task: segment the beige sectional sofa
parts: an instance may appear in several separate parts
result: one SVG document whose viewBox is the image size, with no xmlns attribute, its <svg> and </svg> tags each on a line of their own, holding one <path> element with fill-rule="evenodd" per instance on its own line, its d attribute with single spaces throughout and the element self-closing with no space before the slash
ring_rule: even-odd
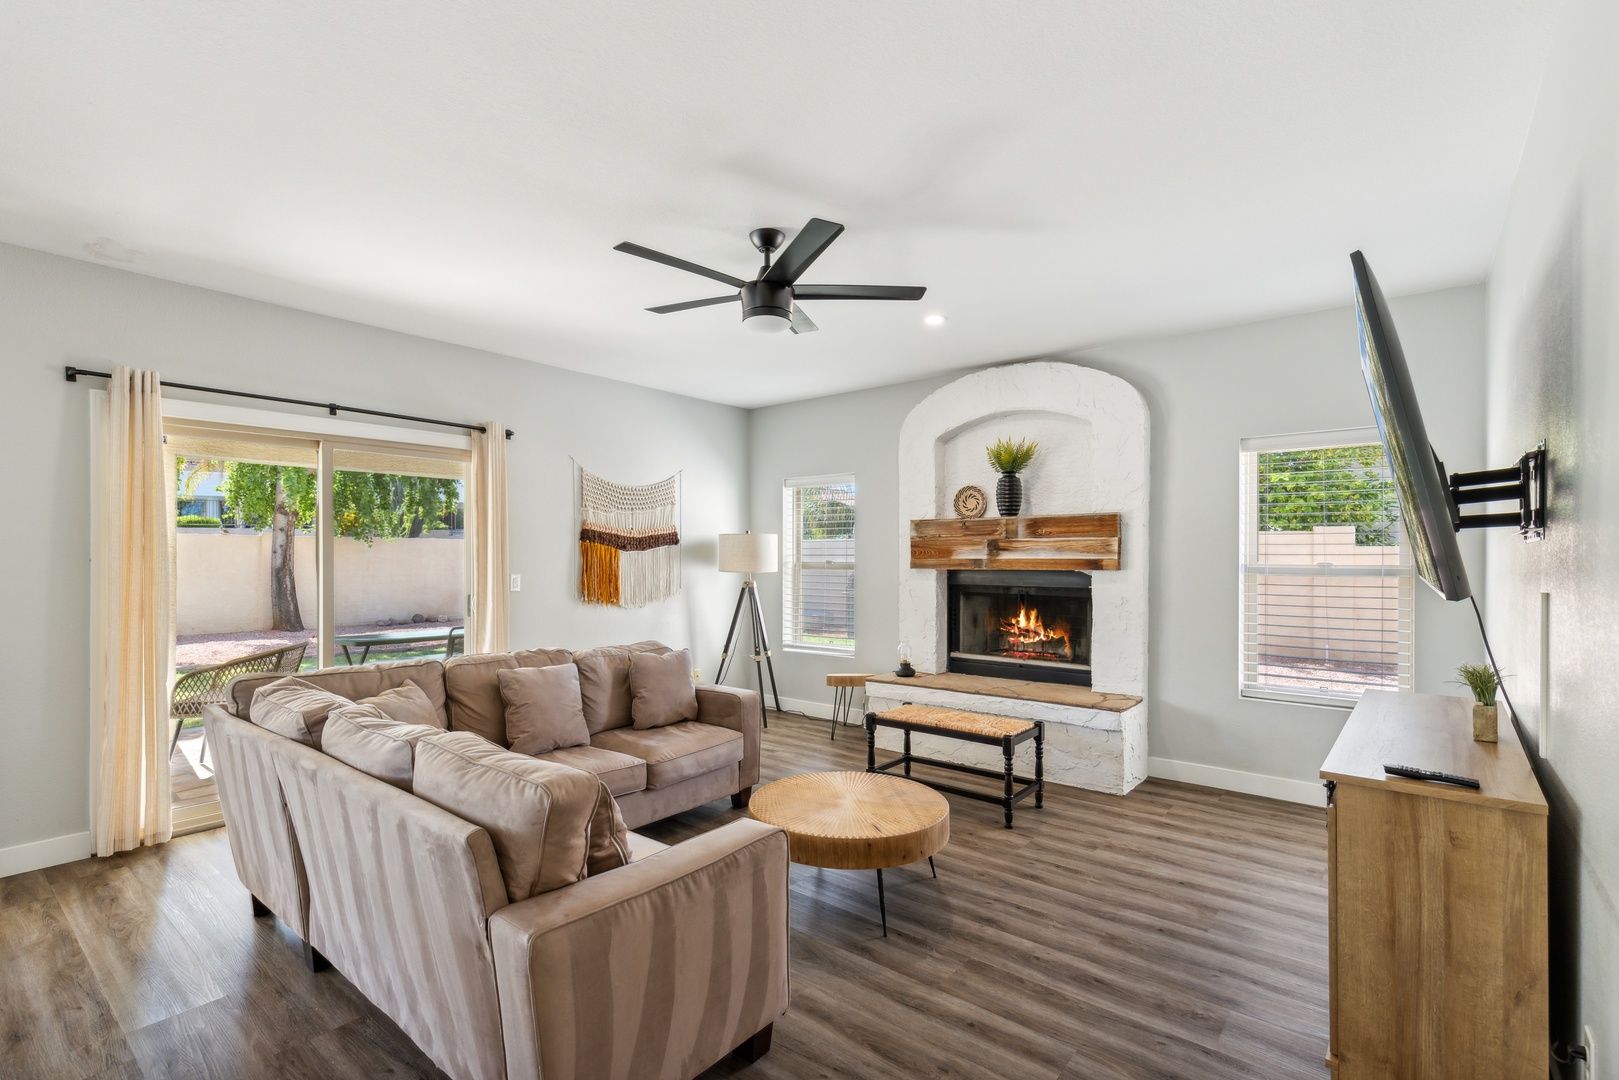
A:
<svg viewBox="0 0 1619 1080">
<path fill-rule="evenodd" d="M 781 831 L 744 819 L 670 848 L 623 830 L 728 795 L 744 798 L 758 776 L 759 700 L 753 692 L 700 687 L 698 719 L 640 732 L 629 725 L 618 679 L 632 650 L 664 650 L 656 642 L 581 654 L 598 677 L 583 693 L 592 744 L 530 759 L 506 752 L 494 673 L 504 667 L 545 665 L 574 654 L 550 650 L 333 669 L 300 677 L 351 701 L 415 682 L 450 733 L 423 737 L 413 752 L 423 797 L 385 770 L 350 755 L 353 766 L 249 720 L 254 692 L 272 680 L 248 675 L 231 684 L 227 705 L 205 713 L 233 860 L 258 914 L 275 914 L 302 939 L 312 967 L 329 961 L 385 1012 L 455 1080 L 613 1077 L 688 1080 L 734 1050 L 766 1050 L 771 1024 L 787 1007 L 787 843 Z M 604 820 L 579 799 L 609 808 L 619 837 L 556 838 L 556 821 Z M 542 859 L 551 867 L 545 885 L 514 891 L 513 859 Z M 569 871 L 586 847 L 616 855 L 605 872 Z M 552 835 L 524 853 L 525 832 L 508 827 L 513 819 Z"/>
</svg>

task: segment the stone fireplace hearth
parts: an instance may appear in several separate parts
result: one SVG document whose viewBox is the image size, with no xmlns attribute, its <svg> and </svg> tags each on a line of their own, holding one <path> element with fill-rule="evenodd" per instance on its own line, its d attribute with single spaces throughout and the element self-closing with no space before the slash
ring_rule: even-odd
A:
<svg viewBox="0 0 1619 1080">
<path fill-rule="evenodd" d="M 973 649 L 951 641 L 950 570 L 912 569 L 908 545 L 901 553 L 899 631 L 919 671 L 942 674 L 928 686 L 890 679 L 867 686 L 871 709 L 880 710 L 907 701 L 1045 721 L 1046 775 L 1052 782 L 1123 794 L 1145 779 L 1147 768 L 1147 601 L 1149 460 L 1147 407 L 1138 390 L 1123 380 L 1095 369 L 1055 362 L 1028 362 L 987 369 L 948 384 L 917 405 L 903 423 L 899 449 L 899 514 L 903 536 L 910 536 L 912 520 L 949 518 L 954 493 L 966 483 L 991 488 L 995 477 L 984 458 L 984 447 L 1001 437 L 1036 439 L 1042 448 L 1025 476 L 1026 515 L 1119 514 L 1119 569 L 1055 572 L 1073 604 L 1047 606 L 1064 621 L 1066 644 L 1057 643 L 1043 612 L 1038 633 L 1031 626 L 1025 601 L 1024 628 L 1008 635 L 980 634 Z M 916 752 L 987 767 L 998 767 L 998 756 L 973 745 L 931 740 Z M 961 664 L 965 652 L 983 662 L 985 644 L 1007 661 L 1005 674 Z M 995 682 L 995 676 L 1027 681 L 1030 672 L 1010 669 L 1021 661 L 1051 683 L 1050 690 Z M 1077 683 L 1076 647 L 1083 651 L 1090 690 Z M 1015 571 L 975 571 L 971 580 L 989 583 Z M 1089 627 L 1079 627 L 1078 587 L 1088 587 L 1084 605 Z M 896 745 L 897 733 L 879 732 L 879 745 Z"/>
</svg>

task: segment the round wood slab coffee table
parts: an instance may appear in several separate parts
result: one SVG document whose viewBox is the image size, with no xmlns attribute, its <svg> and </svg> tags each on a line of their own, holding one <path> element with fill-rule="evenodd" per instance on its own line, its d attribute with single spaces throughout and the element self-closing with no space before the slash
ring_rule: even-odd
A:
<svg viewBox="0 0 1619 1080">
<path fill-rule="evenodd" d="M 819 772 L 794 776 L 765 785 L 753 794 L 748 807 L 752 818 L 780 827 L 788 834 L 791 862 L 830 869 L 876 870 L 883 935 L 887 936 L 882 870 L 926 859 L 932 868 L 932 858 L 949 840 L 949 804 L 942 795 L 924 785 L 895 776 L 865 772 Z"/>
</svg>

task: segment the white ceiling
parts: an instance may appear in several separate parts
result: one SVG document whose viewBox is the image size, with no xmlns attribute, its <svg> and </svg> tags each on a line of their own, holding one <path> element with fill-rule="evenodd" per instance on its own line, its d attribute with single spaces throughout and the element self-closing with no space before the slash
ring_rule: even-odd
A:
<svg viewBox="0 0 1619 1080">
<path fill-rule="evenodd" d="M 387 0 L 283 0 L 269 4 L 7 0 L 0 28 L 0 240 L 714 400 L 750 406 L 875 385 L 968 365 L 1349 302 L 1349 250 L 1363 247 L 1390 293 L 1481 281 L 1489 266 L 1545 59 L 1556 0 L 1113 0 L 1106 2 L 891 0 L 804 4 Z M 715 283 L 611 251 L 626 239 L 750 278 L 759 260 L 745 236 L 756 225 L 796 228 L 812 215 L 849 226 L 804 280 L 928 285 L 922 303 L 806 302 L 821 333 L 764 337 L 744 331 L 732 305 L 655 317 L 642 307 L 723 293 Z M 921 325 L 932 310 L 950 317 L 942 330 Z"/>
</svg>

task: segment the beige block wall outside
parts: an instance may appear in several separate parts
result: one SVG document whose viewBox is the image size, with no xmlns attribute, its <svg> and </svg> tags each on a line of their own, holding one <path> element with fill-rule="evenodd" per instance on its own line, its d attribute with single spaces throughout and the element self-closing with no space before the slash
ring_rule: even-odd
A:
<svg viewBox="0 0 1619 1080">
<path fill-rule="evenodd" d="M 1259 622 L 1258 646 L 1262 655 L 1374 663 L 1386 659 L 1386 644 L 1401 632 L 1402 612 L 1407 622 L 1403 630 L 1410 635 L 1411 583 L 1397 578 L 1382 579 L 1388 587 L 1375 592 L 1366 587 L 1379 580 L 1371 577 L 1315 576 L 1253 577 L 1251 594 Z M 1399 548 L 1355 545 L 1353 526 L 1330 526 L 1306 532 L 1266 532 L 1258 534 L 1259 562 L 1273 566 L 1314 566 L 1327 561 L 1336 566 L 1399 566 Z"/>
<path fill-rule="evenodd" d="M 347 537 L 335 540 L 336 621 L 339 626 L 370 623 L 389 618 L 408 621 L 413 614 L 460 618 L 465 605 L 464 539 L 424 537 L 415 539 L 377 540 L 370 546 Z M 270 533 L 222 533 L 216 530 L 181 530 L 177 536 L 176 567 L 176 633 L 181 636 L 269 629 L 271 621 L 269 591 Z M 295 572 L 300 609 L 306 627 L 315 627 L 318 598 L 314 536 L 295 537 Z"/>
</svg>

